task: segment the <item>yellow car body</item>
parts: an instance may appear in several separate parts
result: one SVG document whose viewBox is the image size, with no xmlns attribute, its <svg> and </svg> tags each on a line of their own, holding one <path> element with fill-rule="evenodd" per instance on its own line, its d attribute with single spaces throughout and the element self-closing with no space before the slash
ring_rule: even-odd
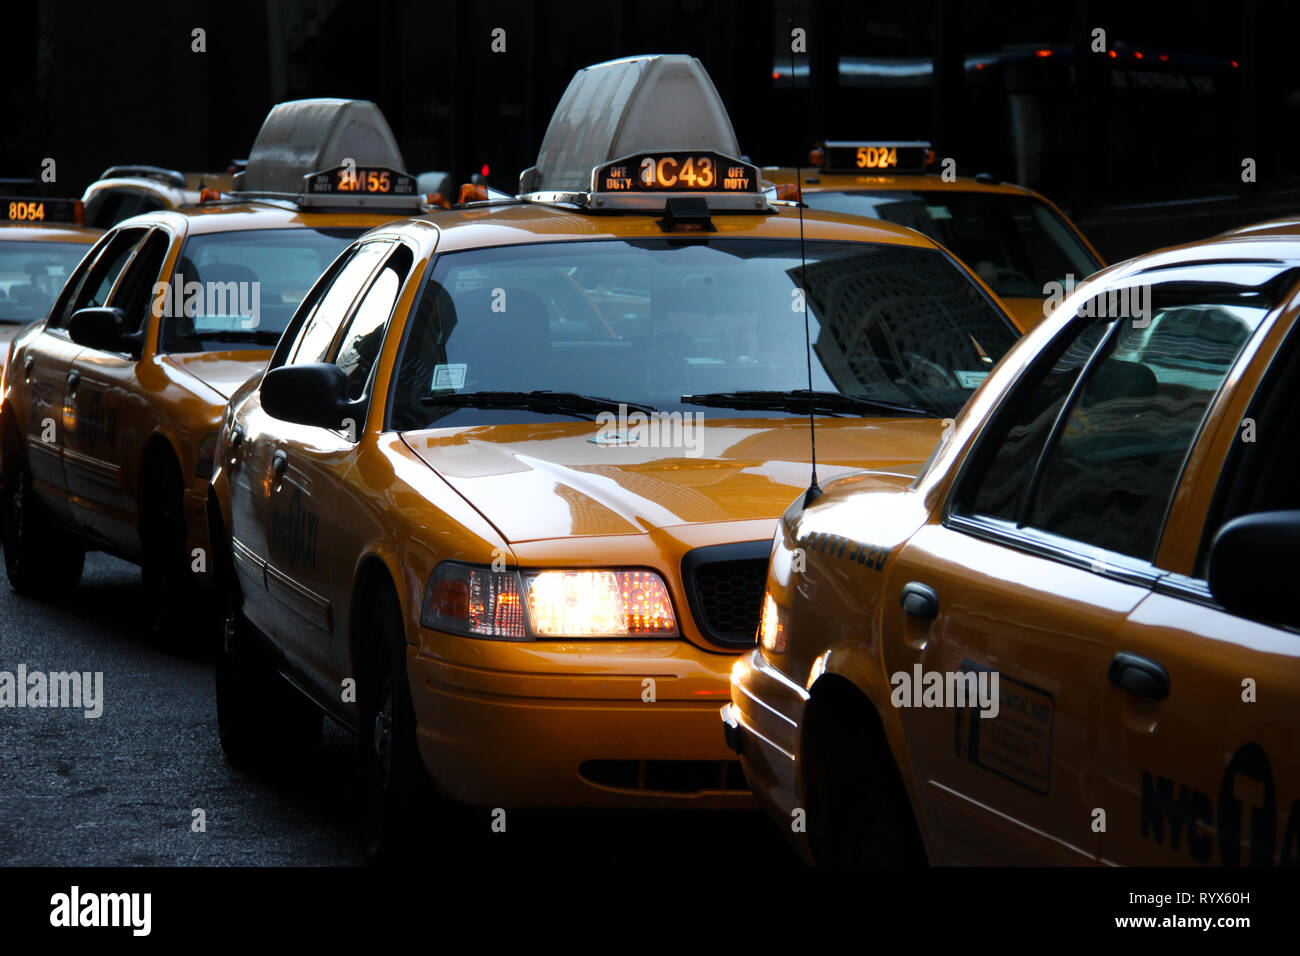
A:
<svg viewBox="0 0 1300 956">
<path fill-rule="evenodd" d="M 1047 198 L 1026 187 L 979 177 L 957 176 L 946 178 L 938 172 L 891 170 L 868 173 L 835 171 L 814 168 L 762 167 L 764 178 L 778 186 L 798 183 L 805 201 L 814 208 L 881 218 L 920 230 L 965 262 L 998 295 L 1025 331 L 1038 324 L 1066 289 L 1067 276 L 1077 284 L 1102 267 L 1103 259 L 1070 219 Z M 1046 286 L 1054 281 L 1058 286 L 1055 297 Z"/>
<path fill-rule="evenodd" d="M 157 600 L 189 593 L 187 586 L 209 582 L 206 500 L 219 422 L 228 398 L 240 384 L 263 368 L 283 326 L 313 282 L 347 243 L 368 229 L 423 206 L 416 197 L 259 195 L 251 190 L 242 197 L 143 214 L 120 222 L 100 239 L 69 279 L 47 315 L 13 339 L 0 404 L 0 457 L 7 476 L 22 471 L 30 521 L 40 519 L 30 561 L 8 560 L 12 583 L 22 591 L 75 586 L 85 549 L 100 549 L 143 565 L 147 582 L 158 585 Z M 256 158 L 247 174 L 297 186 L 305 174 L 337 162 L 327 131 L 318 143 L 305 134 L 340 116 L 392 140 L 374 105 L 355 101 L 299 101 L 276 106 L 263 126 L 263 135 L 285 125 L 298 130 L 301 170 L 285 164 L 281 149 L 270 166 Z M 116 309 L 115 328 L 78 332 L 79 314 L 96 309 L 102 324 Z M 16 534 L 18 512 L 10 495 L 6 536 Z M 395 153 L 380 149 L 376 163 Z"/>
<path fill-rule="evenodd" d="M 1300 679 L 1296 616 L 1288 610 L 1295 528 L 1292 409 L 1300 303 L 1295 280 L 1300 230 L 1252 230 L 1149 254 L 1099 273 L 1015 346 L 959 415 L 950 433 L 920 473 L 880 470 L 839 480 L 813 505 L 788 511 L 774 540 L 761 647 L 736 664 L 723 728 L 759 798 L 783 832 L 812 860 L 826 862 L 1190 865 L 1300 862 L 1300 762 L 1294 742 Z M 1260 535 L 1259 524 L 1282 529 L 1273 541 Z"/>
<path fill-rule="evenodd" d="M 260 382 L 250 381 L 230 402 L 212 485 L 215 538 L 227 539 L 240 611 L 279 674 L 384 755 L 400 719 L 380 706 L 381 685 L 410 700 L 412 748 L 443 795 L 486 806 L 557 805 L 734 807 L 752 805 L 747 788 L 715 727 L 733 661 L 753 640 L 762 572 L 778 516 L 810 477 L 808 420 L 801 402 L 783 414 L 706 408 L 699 453 L 606 440 L 584 414 L 475 411 L 457 419 L 422 420 L 403 396 L 446 373 L 474 389 L 477 357 L 496 389 L 562 389 L 614 395 L 638 376 L 631 330 L 646 312 L 652 259 L 729 249 L 737 262 L 747 262 L 774 243 L 787 264 L 766 274 L 775 292 L 755 308 L 782 325 L 794 388 L 805 382 L 803 321 L 792 305 L 801 236 L 812 257 L 828 243 L 852 253 L 921 260 L 989 325 L 988 347 L 1017 338 L 1015 325 L 978 280 L 918 232 L 885 224 L 766 203 L 755 190 L 744 209 L 710 209 L 706 223 L 672 224 L 674 198 L 659 195 L 637 209 L 549 197 L 474 204 L 377 229 L 354 245 L 353 256 L 381 242 L 369 290 L 343 296 L 351 310 L 324 307 L 349 266 L 343 263 L 307 296 Z M 430 623 L 429 609 L 447 567 L 537 588 L 548 572 L 651 573 L 665 586 L 674 632 L 605 637 L 538 630 L 553 605 L 531 604 L 518 638 L 473 636 Z M 827 419 L 817 433 L 818 472 L 826 477 L 871 467 L 916 467 L 935 445 L 944 416 L 854 409 Z M 350 329 L 382 282 L 386 328 L 369 373 L 349 395 L 368 404 L 342 427 L 285 419 L 267 410 L 274 381 L 302 381 L 354 363 Z M 424 311 L 444 293 L 455 301 L 468 336 L 517 302 L 542 304 L 546 316 L 521 312 L 459 360 L 440 333 L 432 338 Z M 699 288 L 655 287 L 688 332 L 706 321 L 707 284 L 722 275 L 703 261 L 686 271 Z M 577 316 L 584 322 L 581 356 L 609 353 L 611 366 L 591 358 L 544 382 L 532 370 L 560 360 Z M 701 610 L 699 566 L 717 560 L 735 577 L 709 593 L 738 605 L 734 611 Z M 935 285 L 901 274 L 898 304 L 919 318 L 938 307 Z M 240 721 L 256 737 L 257 713 L 225 718 L 241 706 L 240 683 L 225 692 L 219 670 L 218 703 L 224 730 Z M 694 371 L 723 365 L 692 351 L 671 366 L 688 376 L 671 398 L 713 380 Z M 374 628 L 374 607 L 392 601 L 398 655 L 391 660 Z M 408 381 L 408 350 L 436 340 L 448 353 Z M 729 639 L 710 623 L 725 612 L 748 623 Z M 887 299 L 872 291 L 861 309 L 876 315 Z M 686 170 L 679 158 L 667 157 L 657 168 Z M 627 256 L 606 267 L 586 257 Z M 809 279 L 829 271 L 809 259 Z M 834 350 L 822 331 L 820 355 Z M 318 362 L 298 364 L 303 348 Z"/>
</svg>

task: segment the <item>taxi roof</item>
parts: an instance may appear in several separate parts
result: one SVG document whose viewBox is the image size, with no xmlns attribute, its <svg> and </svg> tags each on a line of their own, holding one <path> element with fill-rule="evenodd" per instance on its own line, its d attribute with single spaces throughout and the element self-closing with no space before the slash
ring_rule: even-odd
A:
<svg viewBox="0 0 1300 956">
<path fill-rule="evenodd" d="M 42 241 L 75 243 L 79 242 L 92 243 L 104 234 L 104 230 L 72 224 L 41 224 L 6 222 L 0 225 L 0 241 Z"/>
<path fill-rule="evenodd" d="M 799 170 L 803 175 L 802 185 L 808 192 L 893 190 L 908 191 L 949 191 L 994 193 L 1033 196 L 1039 196 L 1034 190 L 1016 184 L 1003 182 L 983 182 L 973 177 L 957 176 L 951 181 L 946 181 L 937 173 L 911 173 L 863 175 L 855 173 L 823 172 L 815 167 L 807 166 Z M 759 168 L 765 179 L 774 184 L 796 183 L 796 167 L 772 166 Z"/>
<path fill-rule="evenodd" d="M 370 229 L 390 221 L 394 218 L 391 212 L 375 211 L 302 210 L 291 204 L 268 200 L 216 202 L 174 210 L 160 210 L 142 214 L 122 221 L 117 227 L 161 224 L 191 235 L 282 228 L 353 228 Z"/>
<path fill-rule="evenodd" d="M 801 230 L 799 210 L 791 204 L 774 206 L 764 213 L 713 213 L 712 220 L 716 232 L 687 234 L 663 231 L 659 215 L 604 215 L 542 203 L 515 202 L 481 204 L 397 221 L 375 232 L 397 231 L 437 241 L 438 252 L 507 245 L 557 241 L 664 238 L 680 241 L 685 235 L 706 238 L 725 238 L 729 237 L 799 239 Z M 803 236 L 808 240 L 858 241 L 936 249 L 938 245 L 918 231 L 906 227 L 828 211 L 804 209 L 802 217 Z"/>
<path fill-rule="evenodd" d="M 1112 265 L 1090 276 L 1079 288 L 1119 278 L 1141 275 L 1184 264 L 1209 263 L 1223 264 L 1273 263 L 1285 267 L 1300 266 L 1300 220 L 1278 220 L 1267 224 L 1267 229 L 1252 231 L 1252 227 L 1244 227 L 1216 236 L 1158 249 Z"/>
<path fill-rule="evenodd" d="M 1223 232 L 1220 238 L 1268 235 L 1275 236 L 1300 236 L 1300 217 L 1284 217 L 1237 227 Z"/>
</svg>

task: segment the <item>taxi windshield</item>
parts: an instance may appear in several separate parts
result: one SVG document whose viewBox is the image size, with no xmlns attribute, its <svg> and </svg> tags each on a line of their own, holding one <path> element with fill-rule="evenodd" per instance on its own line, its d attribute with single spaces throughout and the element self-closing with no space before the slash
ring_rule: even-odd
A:
<svg viewBox="0 0 1300 956">
<path fill-rule="evenodd" d="M 343 229 L 279 228 L 191 235 L 186 241 L 174 272 L 169 296 L 162 303 L 162 352 L 176 353 L 248 348 L 268 349 L 275 345 L 302 298 L 343 249 L 365 230 L 359 228 Z"/>
<path fill-rule="evenodd" d="M 875 243 L 807 241 L 804 267 L 798 240 L 665 238 L 551 243 L 456 252 L 439 256 L 409 325 L 398 370 L 390 424 L 399 430 L 481 423 L 526 422 L 547 415 L 590 415 L 611 401 L 663 411 L 713 410 L 714 415 L 807 415 L 811 402 L 821 414 L 880 417 L 907 415 L 946 417 L 955 413 L 1015 340 L 1017 332 L 974 282 L 938 250 Z M 801 290 L 805 290 L 813 358 L 810 396 Z"/>
<path fill-rule="evenodd" d="M 1050 282 L 1064 283 L 1070 274 L 1079 282 L 1101 266 L 1070 227 L 1045 203 L 1030 196 L 950 190 L 913 191 L 895 190 L 805 191 L 805 199 L 809 207 L 878 219 L 913 228 L 940 242 L 972 269 L 998 296 L 1033 298 L 1046 296 L 1045 287 Z"/>
<path fill-rule="evenodd" d="M 90 242 L 64 242 L 0 241 L 0 322 L 25 324 L 45 317 L 69 275 L 80 261 L 90 246 Z"/>
</svg>

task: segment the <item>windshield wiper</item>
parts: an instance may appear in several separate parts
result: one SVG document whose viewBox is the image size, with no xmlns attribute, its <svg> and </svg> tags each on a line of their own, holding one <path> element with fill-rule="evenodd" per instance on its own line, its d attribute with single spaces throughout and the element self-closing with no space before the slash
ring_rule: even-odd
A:
<svg viewBox="0 0 1300 956">
<path fill-rule="evenodd" d="M 750 390 L 682 395 L 682 403 L 740 409 L 766 409 L 805 412 L 810 408 L 810 392 L 804 389 L 785 392 L 760 390 Z M 866 409 L 927 417 L 938 417 L 936 413 L 918 406 L 828 391 L 812 391 L 811 406 L 814 411 L 831 414 L 860 414 Z"/>
<path fill-rule="evenodd" d="M 562 414 L 583 418 L 605 411 L 619 412 L 621 408 L 650 415 L 659 411 L 655 406 L 578 393 L 543 390 L 523 391 L 499 391 L 489 390 L 426 395 L 421 398 L 421 404 L 427 406 L 521 409 Z"/>
</svg>

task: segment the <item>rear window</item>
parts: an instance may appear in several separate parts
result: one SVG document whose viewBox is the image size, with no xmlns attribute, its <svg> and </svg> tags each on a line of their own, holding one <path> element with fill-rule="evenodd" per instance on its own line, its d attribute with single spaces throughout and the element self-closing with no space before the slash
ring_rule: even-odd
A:
<svg viewBox="0 0 1300 956">
<path fill-rule="evenodd" d="M 1078 282 L 1101 267 L 1072 229 L 1044 203 L 1030 196 L 941 190 L 925 191 L 885 190 L 880 191 L 806 192 L 805 197 L 809 207 L 874 218 L 913 228 L 938 241 L 966 263 L 998 296 L 1032 298 L 1045 296 L 1044 286 L 1051 282 L 1063 283 L 1070 274 Z"/>
</svg>

